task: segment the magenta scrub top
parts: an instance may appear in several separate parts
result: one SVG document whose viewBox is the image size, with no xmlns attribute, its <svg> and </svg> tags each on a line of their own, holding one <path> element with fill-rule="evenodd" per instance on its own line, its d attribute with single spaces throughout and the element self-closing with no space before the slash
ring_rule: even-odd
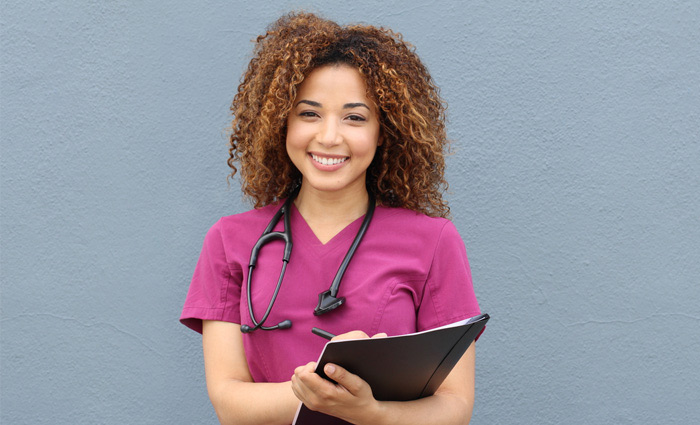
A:
<svg viewBox="0 0 700 425">
<path fill-rule="evenodd" d="M 443 218 L 432 218 L 409 210 L 377 206 L 372 221 L 343 278 L 338 296 L 346 298 L 346 303 L 335 310 L 320 316 L 313 315 L 319 293 L 328 289 L 364 218 L 355 220 L 326 244 L 321 243 L 295 207 L 291 210 L 292 255 L 276 302 L 265 325 L 271 326 L 289 318 L 293 323 L 291 329 L 267 331 L 259 330 L 243 336 L 245 352 L 252 378 L 257 382 L 288 382 L 296 367 L 317 360 L 326 341 L 310 332 L 313 326 L 338 334 L 359 329 L 371 335 L 381 332 L 396 335 L 431 329 L 478 315 L 480 311 L 474 292 L 464 244 L 452 222 Z M 246 282 L 251 249 L 281 204 L 275 204 L 260 209 L 221 218 L 207 233 L 180 319 L 182 323 L 200 333 L 203 320 L 218 320 L 253 326 L 246 301 Z M 254 272 L 251 291 L 256 320 L 264 314 L 277 282 L 282 262 L 284 242 L 274 241 L 262 249 Z M 283 230 L 282 219 L 274 230 Z"/>
</svg>

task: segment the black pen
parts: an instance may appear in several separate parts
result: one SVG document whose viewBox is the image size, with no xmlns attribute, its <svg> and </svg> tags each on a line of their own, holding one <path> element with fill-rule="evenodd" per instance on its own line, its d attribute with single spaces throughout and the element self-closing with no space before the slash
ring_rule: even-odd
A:
<svg viewBox="0 0 700 425">
<path fill-rule="evenodd" d="M 312 333 L 313 333 L 326 339 L 329 340 L 336 336 L 328 332 L 318 328 L 314 327 L 312 329 Z"/>
</svg>

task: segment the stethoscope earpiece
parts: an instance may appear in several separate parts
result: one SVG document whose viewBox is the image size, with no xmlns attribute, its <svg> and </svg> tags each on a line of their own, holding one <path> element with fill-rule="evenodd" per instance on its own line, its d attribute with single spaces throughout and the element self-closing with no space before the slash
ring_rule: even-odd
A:
<svg viewBox="0 0 700 425">
<path fill-rule="evenodd" d="M 284 320 L 284 321 L 278 324 L 277 327 L 279 329 L 286 329 L 291 328 L 292 324 L 291 320 Z"/>
<path fill-rule="evenodd" d="M 291 320 L 284 320 L 277 325 L 268 329 L 269 328 L 265 328 L 265 330 L 284 329 L 286 329 L 291 328 L 292 324 Z M 250 333 L 256 329 L 249 326 L 244 324 L 245 325 L 241 325 L 240 329 L 242 333 Z"/>
</svg>

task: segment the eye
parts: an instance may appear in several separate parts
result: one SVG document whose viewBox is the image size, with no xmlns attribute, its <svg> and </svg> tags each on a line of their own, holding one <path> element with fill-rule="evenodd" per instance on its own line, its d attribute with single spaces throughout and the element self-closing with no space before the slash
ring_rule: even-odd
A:
<svg viewBox="0 0 700 425">
<path fill-rule="evenodd" d="M 366 121 L 365 117 L 364 117 L 360 115 L 352 114 L 354 115 L 349 115 L 347 118 L 352 121 L 361 122 Z"/>
<path fill-rule="evenodd" d="M 316 112 L 312 111 L 304 111 L 300 113 L 299 112 L 299 116 L 304 117 L 311 117 L 309 118 L 317 117 L 318 115 Z"/>
</svg>

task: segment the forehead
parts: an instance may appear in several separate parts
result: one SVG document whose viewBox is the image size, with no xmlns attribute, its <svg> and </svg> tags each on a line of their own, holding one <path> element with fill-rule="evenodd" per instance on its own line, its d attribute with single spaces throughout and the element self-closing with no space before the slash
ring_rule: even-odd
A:
<svg viewBox="0 0 700 425">
<path fill-rule="evenodd" d="M 342 64 L 340 65 L 325 65 L 315 69 L 305 78 L 298 88 L 297 93 L 297 101 L 309 96 L 328 99 L 337 98 L 344 98 L 348 100 L 354 99 L 356 101 L 369 101 L 367 91 L 367 86 L 363 77 L 357 69 L 347 65 Z"/>
</svg>

